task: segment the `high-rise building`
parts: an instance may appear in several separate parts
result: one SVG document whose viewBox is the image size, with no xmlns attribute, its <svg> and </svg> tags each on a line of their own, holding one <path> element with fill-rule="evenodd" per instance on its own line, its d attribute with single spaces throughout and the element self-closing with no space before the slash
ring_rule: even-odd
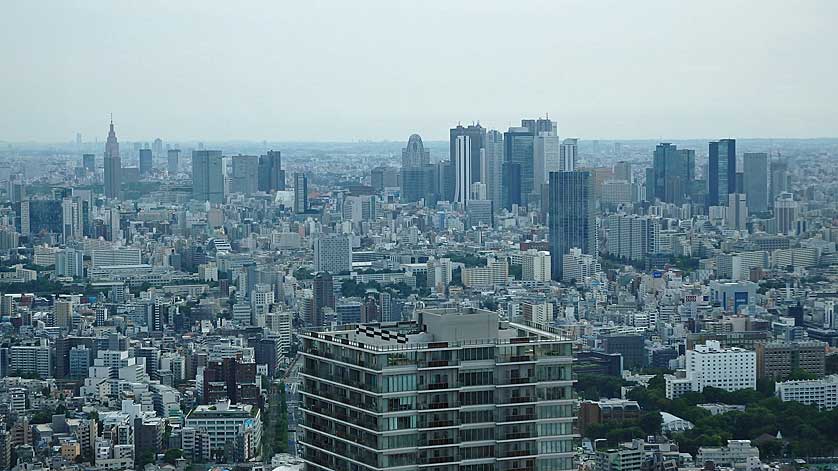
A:
<svg viewBox="0 0 838 471">
<path fill-rule="evenodd" d="M 594 214 L 593 180 L 590 172 L 584 171 L 572 172 L 554 172 L 550 174 L 549 193 L 549 242 L 551 257 L 553 279 L 559 282 L 562 278 L 563 258 L 574 247 L 580 248 L 584 254 L 596 254 L 597 243 L 596 228 Z"/>
<path fill-rule="evenodd" d="M 504 135 L 505 159 L 505 163 L 511 163 L 518 164 L 520 169 L 520 196 L 522 205 L 528 205 L 531 197 L 535 191 L 535 165 L 534 144 L 535 134 L 525 127 L 511 127 Z"/>
<path fill-rule="evenodd" d="M 548 183 L 548 176 L 550 172 L 554 172 L 561 171 L 560 156 L 560 144 L 557 129 L 557 124 L 553 121 L 549 119 L 539 119 L 535 120 L 522 120 L 522 125 L 534 134 L 533 154 L 534 152 L 533 169 L 534 178 L 533 187 L 533 192 L 540 194 L 543 186 Z"/>
<path fill-rule="evenodd" d="M 167 168 L 169 175 L 174 175 L 178 173 L 179 169 L 179 159 L 180 149 L 169 149 L 167 152 Z"/>
<path fill-rule="evenodd" d="M 160 157 L 162 156 L 163 146 L 163 141 L 159 138 L 155 138 L 152 144 L 152 148 L 153 154 L 156 157 Z"/>
<path fill-rule="evenodd" d="M 713 206 L 724 205 L 727 200 L 729 194 L 737 192 L 736 183 L 736 141 L 733 139 L 724 139 L 717 141 L 709 142 L 709 154 L 708 173 L 707 177 L 708 183 L 708 205 Z"/>
<path fill-rule="evenodd" d="M 578 158 L 578 138 L 567 138 L 562 141 L 560 148 L 560 166 L 559 171 L 575 171 Z"/>
<path fill-rule="evenodd" d="M 259 159 L 257 156 L 245 155 L 237 155 L 232 158 L 232 172 L 231 191 L 235 193 L 240 193 L 248 195 L 258 192 L 259 168 Z"/>
<path fill-rule="evenodd" d="M 456 155 L 457 137 L 466 136 L 469 138 L 469 154 L 471 158 L 469 172 L 470 179 L 469 184 L 478 181 L 482 173 L 480 159 L 481 151 L 484 147 L 486 134 L 486 129 L 479 124 L 464 127 L 458 124 L 458 126 L 450 129 L 450 159 L 453 161 Z"/>
<path fill-rule="evenodd" d="M 280 151 L 269 150 L 267 154 L 259 157 L 259 182 L 258 191 L 271 192 L 285 190 L 285 172 L 282 168 L 281 155 Z"/>
<path fill-rule="evenodd" d="M 147 148 L 139 149 L 139 171 L 141 176 L 145 176 L 151 173 L 153 166 L 153 159 L 152 150 Z"/>
<path fill-rule="evenodd" d="M 381 191 L 386 188 L 399 187 L 398 177 L 399 179 L 399 173 L 397 169 L 389 166 L 377 166 L 371 170 L 371 186 L 374 191 Z"/>
<path fill-rule="evenodd" d="M 504 162 L 502 166 L 502 174 L 501 183 L 502 193 L 502 203 L 504 208 L 511 210 L 514 205 L 522 206 L 522 188 L 521 165 L 516 162 Z"/>
<path fill-rule="evenodd" d="M 113 123 L 111 119 L 109 131 L 105 147 L 104 162 L 104 187 L 105 197 L 110 199 L 119 198 L 121 193 L 122 169 L 118 142 L 115 133 Z"/>
<path fill-rule="evenodd" d="M 466 206 L 470 195 L 469 191 L 472 180 L 471 176 L 472 164 L 471 166 L 472 157 L 471 153 L 472 149 L 470 138 L 468 135 L 460 135 L 455 138 L 454 158 L 453 156 L 456 175 L 456 182 L 454 198 L 454 202 Z"/>
<path fill-rule="evenodd" d="M 745 153 L 743 157 L 743 178 L 744 188 L 741 190 L 747 195 L 747 202 L 749 211 L 755 213 L 763 213 L 768 211 L 769 180 L 768 167 L 768 157 L 767 153 Z"/>
<path fill-rule="evenodd" d="M 83 154 L 83 167 L 86 173 L 95 173 L 95 154 Z"/>
<path fill-rule="evenodd" d="M 545 328 L 500 322 L 495 312 L 470 308 L 418 310 L 415 321 L 362 327 L 338 328 L 330 332 L 310 332 L 302 334 L 305 361 L 302 367 L 302 413 L 301 456 L 310 469 L 347 469 L 353 466 L 365 468 L 419 470 L 425 467 L 511 471 L 524 469 L 561 471 L 575 469 L 573 420 L 575 401 L 572 392 L 570 341 Z"/>
<path fill-rule="evenodd" d="M 430 151 L 425 149 L 421 137 L 417 134 L 412 134 L 409 138 L 406 147 L 402 149 L 402 169 L 406 168 L 421 167 L 430 164 Z"/>
<path fill-rule="evenodd" d="M 656 235 L 660 232 L 660 220 L 652 216 L 643 216 L 632 214 L 613 214 L 606 217 L 604 224 L 607 239 L 606 250 L 610 256 L 633 261 L 642 261 L 655 252 Z"/>
<path fill-rule="evenodd" d="M 314 268 L 315 272 L 328 272 L 332 274 L 342 274 L 350 271 L 352 267 L 352 249 L 350 236 L 342 234 L 323 234 L 315 239 L 314 246 Z"/>
<path fill-rule="evenodd" d="M 770 164 L 770 172 L 771 176 L 770 183 L 770 200 L 773 201 L 783 192 L 788 192 L 790 188 L 788 165 L 787 161 L 783 159 L 772 160 Z"/>
<path fill-rule="evenodd" d="M 777 234 L 787 235 L 796 233 L 796 227 L 799 214 L 799 203 L 794 198 L 793 194 L 788 192 L 779 193 L 774 201 L 774 217 L 776 225 L 776 230 Z"/>
<path fill-rule="evenodd" d="M 309 325 L 318 326 L 323 325 L 324 321 L 324 308 L 328 308 L 335 309 L 335 305 L 334 284 L 333 279 L 330 273 L 324 271 L 316 274 L 312 283 L 313 290 L 312 309 L 312 318 L 308 319 Z"/>
<path fill-rule="evenodd" d="M 665 375 L 666 387 L 666 395 L 668 399 L 674 399 L 689 391 L 702 392 L 708 386 L 731 391 L 756 388 L 756 352 L 735 347 L 723 348 L 719 341 L 709 340 L 703 345 L 696 345 L 686 353 L 686 370 L 679 375 Z"/>
<path fill-rule="evenodd" d="M 503 134 L 496 130 L 489 130 L 486 135 L 485 145 L 483 158 L 485 165 L 483 169 L 486 178 L 484 182 L 487 187 L 488 198 L 493 201 L 493 208 L 503 208 L 503 188 L 502 181 L 504 157 L 503 155 L 504 149 L 503 138 Z"/>
<path fill-rule="evenodd" d="M 225 197 L 224 187 L 223 158 L 220 150 L 196 150 L 192 152 L 192 170 L 193 190 L 192 188 L 193 199 L 218 204 L 224 203 Z"/>
<path fill-rule="evenodd" d="M 748 219 L 748 212 L 746 195 L 742 193 L 732 193 L 728 195 L 728 205 L 726 215 L 726 224 L 729 229 L 744 230 Z"/>
<path fill-rule="evenodd" d="M 615 163 L 613 170 L 615 179 L 631 183 L 632 181 L 632 166 L 631 162 L 621 161 Z"/>
<path fill-rule="evenodd" d="M 695 178 L 695 150 L 679 149 L 675 145 L 668 143 L 662 143 L 657 145 L 653 155 L 654 182 L 653 186 L 654 192 L 653 197 L 665 202 L 680 205 L 685 203 L 691 195 L 692 184 Z"/>
<path fill-rule="evenodd" d="M 305 213 L 309 208 L 308 193 L 307 176 L 303 173 L 294 173 L 294 213 Z"/>
</svg>

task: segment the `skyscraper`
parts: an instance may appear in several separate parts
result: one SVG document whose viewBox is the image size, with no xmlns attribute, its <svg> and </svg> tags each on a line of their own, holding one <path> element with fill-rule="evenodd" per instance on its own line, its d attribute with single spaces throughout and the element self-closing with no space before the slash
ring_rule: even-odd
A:
<svg viewBox="0 0 838 471">
<path fill-rule="evenodd" d="M 179 159 L 180 149 L 169 149 L 167 152 L 167 167 L 169 175 L 174 175 L 178 173 L 179 169 Z"/>
<path fill-rule="evenodd" d="M 294 173 L 294 213 L 305 213 L 309 208 L 308 196 L 307 179 L 306 175 L 303 173 Z"/>
<path fill-rule="evenodd" d="M 661 143 L 656 146 L 653 156 L 654 180 L 653 188 L 654 192 L 653 197 L 665 202 L 679 205 L 685 203 L 689 197 L 695 176 L 695 150 L 679 149 L 675 145 L 668 143 Z"/>
<path fill-rule="evenodd" d="M 562 266 L 563 256 L 569 253 L 571 248 L 580 248 L 583 253 L 596 255 L 597 243 L 594 210 L 593 179 L 591 173 L 586 171 L 575 171 L 573 172 L 554 172 L 550 174 L 549 193 L 549 242 L 551 257 L 553 279 L 559 282 L 562 278 Z"/>
<path fill-rule="evenodd" d="M 269 150 L 267 154 L 259 157 L 259 178 L 258 191 L 271 192 L 285 190 L 285 172 L 282 168 L 280 151 Z"/>
<path fill-rule="evenodd" d="M 83 167 L 86 173 L 95 173 L 95 154 L 83 154 Z"/>
<path fill-rule="evenodd" d="M 151 149 L 146 148 L 139 150 L 139 171 L 141 176 L 145 176 L 151 173 L 153 166 L 153 157 Z"/>
<path fill-rule="evenodd" d="M 235 193 L 241 193 L 247 195 L 253 194 L 258 191 L 259 170 L 259 160 L 257 156 L 245 155 L 237 155 L 232 158 L 232 172 L 231 191 Z"/>
<path fill-rule="evenodd" d="M 575 171 L 577 162 L 578 152 L 578 138 L 567 138 L 562 141 L 560 148 L 560 167 L 558 171 Z"/>
<path fill-rule="evenodd" d="M 717 141 L 709 142 L 709 152 L 708 173 L 707 177 L 708 183 L 708 205 L 724 205 L 728 200 L 728 195 L 737 192 L 736 183 L 736 141 L 733 139 L 724 139 Z"/>
<path fill-rule="evenodd" d="M 775 200 L 781 193 L 789 191 L 789 179 L 788 164 L 786 160 L 782 159 L 772 160 L 770 167 L 771 178 L 770 185 L 770 197 L 771 201 Z"/>
<path fill-rule="evenodd" d="M 768 165 L 768 157 L 767 153 L 745 153 L 743 159 L 744 173 L 743 171 L 744 186 L 743 190 L 747 197 L 746 201 L 750 212 L 766 212 L 768 209 L 768 188 L 769 184 Z"/>
<path fill-rule="evenodd" d="M 459 203 L 464 206 L 467 204 L 469 197 L 469 191 L 472 180 L 471 175 L 472 150 L 471 139 L 468 135 L 460 135 L 455 138 L 454 162 L 456 178 L 454 202 Z"/>
<path fill-rule="evenodd" d="M 419 167 L 430 164 L 430 151 L 425 149 L 421 137 L 417 134 L 412 134 L 409 138 L 408 142 L 405 148 L 402 149 L 402 169 L 406 168 Z"/>
<path fill-rule="evenodd" d="M 471 157 L 469 175 L 471 180 L 468 184 L 478 181 L 481 175 L 480 160 L 481 150 L 484 146 L 486 134 L 486 129 L 479 124 L 464 127 L 458 124 L 458 126 L 450 129 L 450 159 L 454 160 L 456 153 L 456 147 L 457 137 L 464 136 L 469 137 L 470 146 L 470 150 L 469 154 Z"/>
<path fill-rule="evenodd" d="M 323 309 L 328 308 L 335 309 L 334 283 L 333 278 L 330 273 L 324 271 L 316 274 L 312 282 L 313 291 L 312 308 L 312 319 L 309 321 L 316 326 L 322 325 L 324 320 Z"/>
<path fill-rule="evenodd" d="M 527 205 L 530 197 L 534 193 L 535 183 L 534 141 L 535 137 L 534 133 L 525 127 L 511 127 L 504 135 L 505 157 L 505 162 L 518 164 L 520 167 L 520 196 L 522 205 Z"/>
<path fill-rule="evenodd" d="M 491 130 L 487 132 L 484 152 L 484 162 L 486 166 L 485 170 L 487 190 L 489 199 L 493 201 L 493 208 L 499 208 L 503 207 L 503 188 L 502 184 L 503 156 L 504 149 L 503 140 L 503 134 L 496 130 Z"/>
<path fill-rule="evenodd" d="M 115 133 L 113 123 L 111 119 L 109 131 L 105 147 L 104 162 L 104 190 L 106 198 L 119 198 L 121 190 L 121 162 L 119 150 L 119 145 Z"/>
<path fill-rule="evenodd" d="M 206 201 L 215 204 L 220 204 L 224 202 L 225 196 L 224 190 L 223 159 L 222 154 L 220 150 L 197 150 L 192 153 L 193 198 L 197 200 Z"/>
<path fill-rule="evenodd" d="M 511 210 L 513 205 L 522 205 L 521 165 L 517 162 L 504 162 L 502 166 L 502 204 L 505 209 Z"/>
<path fill-rule="evenodd" d="M 560 146 L 559 137 L 557 131 L 557 124 L 553 121 L 549 119 L 539 119 L 535 120 L 522 120 L 522 127 L 526 128 L 534 134 L 534 170 L 533 192 L 540 194 L 542 186 L 548 184 L 548 173 L 553 172 L 560 171 Z"/>
</svg>

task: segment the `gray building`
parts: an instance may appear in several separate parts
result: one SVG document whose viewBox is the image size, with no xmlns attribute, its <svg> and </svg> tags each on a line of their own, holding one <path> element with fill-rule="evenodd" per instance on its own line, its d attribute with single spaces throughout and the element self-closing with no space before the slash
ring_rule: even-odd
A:
<svg viewBox="0 0 838 471">
<path fill-rule="evenodd" d="M 259 164 L 258 191 L 271 192 L 285 190 L 286 185 L 285 180 L 285 172 L 282 168 L 281 155 L 280 151 L 275 151 L 271 150 L 265 155 L 259 156 Z"/>
<path fill-rule="evenodd" d="M 223 158 L 220 150 L 197 150 L 192 152 L 192 161 L 193 199 L 204 201 L 208 201 L 214 204 L 220 204 L 224 202 L 225 198 L 224 187 Z"/>
<path fill-rule="evenodd" d="M 340 327 L 330 332 L 303 333 L 302 399 L 301 456 L 309 469 L 423 469 L 516 470 L 527 469 L 574 470 L 574 409 L 576 402 L 572 395 L 571 342 L 547 328 L 498 321 L 496 312 L 467 308 L 419 310 L 414 322 Z"/>
<path fill-rule="evenodd" d="M 486 135 L 484 155 L 486 182 L 488 198 L 493 202 L 494 208 L 501 208 L 503 205 L 503 197 L 502 174 L 504 154 L 504 147 L 503 134 L 496 130 L 489 130 Z"/>
<path fill-rule="evenodd" d="M 577 172 L 551 172 L 550 177 L 548 206 L 549 204 L 549 245 L 551 254 L 552 272 L 553 279 L 557 281 L 562 279 L 562 266 L 563 256 L 569 253 L 570 249 L 576 247 L 580 248 L 583 253 L 596 255 L 597 249 L 597 241 L 594 211 L 593 181 L 591 173 L 586 171 Z"/>
<path fill-rule="evenodd" d="M 139 150 L 139 172 L 141 176 L 145 176 L 151 173 L 153 166 L 153 159 L 152 150 L 148 148 L 144 148 Z"/>
<path fill-rule="evenodd" d="M 456 147 L 457 137 L 466 135 L 469 139 L 469 154 L 471 157 L 469 173 L 470 173 L 470 183 L 480 181 L 481 169 L 481 163 L 480 159 L 481 151 L 484 147 L 486 135 L 486 130 L 479 123 L 464 127 L 458 124 L 455 128 L 450 128 L 450 151 L 449 158 L 453 161 L 457 154 Z"/>
<path fill-rule="evenodd" d="M 167 152 L 167 170 L 170 175 L 174 175 L 178 173 L 179 169 L 179 159 L 180 149 L 169 149 Z"/>
<path fill-rule="evenodd" d="M 747 206 L 750 212 L 766 212 L 769 210 L 768 199 L 769 176 L 768 167 L 768 157 L 767 153 L 745 153 L 743 157 L 743 179 L 744 187 L 743 191 L 746 195 Z"/>
<path fill-rule="evenodd" d="M 111 121 L 105 149 L 104 160 L 104 192 L 106 198 L 119 198 L 121 193 L 122 171 L 118 140 L 115 134 L 113 122 Z"/>
<path fill-rule="evenodd" d="M 417 167 L 421 167 L 430 164 L 430 151 L 425 149 L 421 137 L 417 134 L 412 134 L 409 138 L 408 142 L 405 148 L 402 149 L 402 169 Z"/>
<path fill-rule="evenodd" d="M 520 196 L 522 205 L 527 205 L 531 196 L 535 191 L 535 161 L 534 146 L 535 134 L 530 130 L 525 127 L 512 127 L 504 134 L 505 162 L 508 163 L 517 164 L 520 169 Z"/>
<path fill-rule="evenodd" d="M 680 205 L 684 203 L 689 199 L 693 181 L 695 177 L 695 150 L 679 149 L 675 145 L 668 143 L 662 143 L 657 145 L 653 155 L 654 197 L 664 202 Z"/>
<path fill-rule="evenodd" d="M 351 239 L 349 235 L 339 234 L 323 234 L 316 238 L 314 244 L 314 271 L 317 272 L 325 271 L 333 274 L 339 274 L 349 272 L 352 267 L 352 249 Z"/>
<path fill-rule="evenodd" d="M 303 173 L 294 173 L 294 213 L 305 213 L 309 208 L 308 193 L 307 176 Z"/>
<path fill-rule="evenodd" d="M 237 155 L 232 158 L 232 172 L 231 191 L 235 193 L 240 193 L 248 195 L 258 192 L 259 168 L 259 159 L 257 156 L 245 155 Z"/>
</svg>

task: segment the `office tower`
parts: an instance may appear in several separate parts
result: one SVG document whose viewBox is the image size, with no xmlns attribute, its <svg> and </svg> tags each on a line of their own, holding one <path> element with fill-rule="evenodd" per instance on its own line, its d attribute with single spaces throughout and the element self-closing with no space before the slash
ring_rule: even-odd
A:
<svg viewBox="0 0 838 471">
<path fill-rule="evenodd" d="M 597 246 L 594 213 L 593 179 L 590 172 L 584 171 L 573 172 L 554 172 L 550 174 L 549 193 L 549 243 L 551 255 L 552 271 L 553 280 L 560 281 L 562 277 L 562 268 L 563 256 L 575 247 L 580 248 L 582 253 L 595 255 Z"/>
<path fill-rule="evenodd" d="M 618 161 L 614 166 L 614 175 L 615 179 L 632 183 L 632 163 L 624 161 Z"/>
<path fill-rule="evenodd" d="M 399 175 L 398 170 L 392 167 L 384 166 L 379 166 L 371 169 L 371 187 L 376 191 L 381 191 L 388 188 L 398 187 L 399 183 L 398 182 Z"/>
<path fill-rule="evenodd" d="M 204 201 L 208 201 L 213 204 L 219 204 L 224 203 L 225 197 L 224 188 L 223 159 L 221 151 L 215 150 L 197 150 L 192 152 L 192 170 L 193 190 L 192 188 L 193 199 Z"/>
<path fill-rule="evenodd" d="M 163 147 L 163 143 L 161 139 L 157 138 L 153 141 L 152 146 L 152 150 L 155 157 L 161 157 L 162 155 Z"/>
<path fill-rule="evenodd" d="M 257 156 L 245 155 L 237 155 L 232 158 L 232 172 L 231 191 L 235 193 L 240 193 L 248 195 L 258 192 L 259 166 L 259 160 Z"/>
<path fill-rule="evenodd" d="M 307 178 L 304 173 L 294 173 L 294 212 L 299 214 L 307 212 L 309 208 Z"/>
<path fill-rule="evenodd" d="M 679 149 L 675 145 L 668 143 L 662 143 L 657 145 L 653 155 L 653 171 L 654 181 L 653 185 L 654 193 L 651 197 L 647 195 L 648 198 L 656 198 L 663 202 L 679 205 L 684 204 L 690 198 L 693 182 L 695 178 L 695 150 Z"/>
<path fill-rule="evenodd" d="M 152 170 L 153 166 L 153 158 L 151 149 L 146 148 L 139 150 L 139 171 L 141 176 L 145 176 L 150 174 Z"/>
<path fill-rule="evenodd" d="M 430 151 L 425 149 L 421 137 L 417 134 L 412 134 L 409 138 L 406 147 L 402 149 L 402 169 L 406 168 L 421 167 L 430 164 Z"/>
<path fill-rule="evenodd" d="M 742 191 L 747 195 L 748 208 L 750 212 L 759 213 L 768 211 L 768 190 L 769 184 L 768 157 L 767 153 L 745 153 L 743 157 L 743 167 L 744 171 L 743 179 L 744 187 Z"/>
<path fill-rule="evenodd" d="M 118 142 L 115 133 L 113 123 L 111 119 L 107 141 L 105 146 L 104 163 L 104 189 L 105 197 L 111 199 L 119 198 L 121 193 L 122 169 Z"/>
<path fill-rule="evenodd" d="M 436 163 L 436 175 L 437 179 L 436 186 L 440 200 L 445 201 L 454 201 L 454 197 L 456 189 L 456 167 L 453 160 L 449 160 Z"/>
<path fill-rule="evenodd" d="M 468 221 L 470 226 L 474 226 L 485 225 L 489 227 L 494 227 L 494 205 L 493 201 L 486 199 L 471 199 L 469 203 L 467 210 Z"/>
<path fill-rule="evenodd" d="M 788 192 L 783 192 L 778 195 L 774 201 L 774 217 L 776 225 L 776 230 L 777 234 L 786 235 L 795 234 L 797 222 L 799 215 L 799 206 L 798 202 L 794 200 L 794 195 Z"/>
<path fill-rule="evenodd" d="M 74 303 L 69 299 L 59 299 L 54 302 L 54 326 L 67 330 L 71 330 L 73 326 L 73 319 Z"/>
<path fill-rule="evenodd" d="M 502 166 L 502 204 L 505 209 L 511 210 L 514 205 L 522 206 L 522 193 L 521 170 L 521 165 L 516 162 L 504 162 Z"/>
<path fill-rule="evenodd" d="M 645 348 L 645 338 L 641 335 L 634 335 L 612 334 L 604 337 L 603 342 L 605 353 L 610 354 L 620 354 L 622 358 L 623 370 L 629 370 L 645 367 L 647 363 L 647 356 Z"/>
<path fill-rule="evenodd" d="M 728 194 L 736 192 L 736 152 L 735 148 L 736 141 L 733 139 L 724 139 L 717 141 L 709 142 L 709 152 L 708 173 L 707 177 L 708 183 L 708 206 L 713 206 L 722 205 L 728 200 Z"/>
<path fill-rule="evenodd" d="M 728 205 L 726 215 L 726 223 L 728 228 L 738 230 L 745 230 L 748 217 L 747 199 L 745 194 L 741 193 L 732 193 L 728 195 Z"/>
<path fill-rule="evenodd" d="M 493 201 L 493 207 L 497 209 L 503 207 L 503 188 L 502 184 L 503 166 L 503 155 L 504 149 L 503 138 L 503 134 L 496 130 L 489 130 L 486 135 L 483 159 L 485 166 L 483 169 L 486 179 L 487 191 L 489 199 Z"/>
<path fill-rule="evenodd" d="M 308 320 L 310 325 L 319 326 L 324 324 L 324 308 L 335 309 L 335 301 L 333 277 L 327 272 L 320 272 L 315 275 L 312 284 L 313 289 L 312 308 L 312 318 Z"/>
<path fill-rule="evenodd" d="M 86 173 L 95 173 L 95 154 L 83 154 L 83 167 Z"/>
<path fill-rule="evenodd" d="M 281 153 L 280 151 L 269 150 L 266 155 L 259 156 L 259 185 L 258 190 L 269 193 L 276 191 L 280 191 L 285 190 L 285 172 L 282 168 Z"/>
<path fill-rule="evenodd" d="M 464 127 L 458 124 L 457 127 L 450 129 L 450 138 L 449 142 L 450 146 L 450 159 L 454 160 L 456 155 L 457 137 L 469 137 L 469 154 L 471 157 L 469 172 L 470 179 L 469 184 L 479 180 L 482 173 L 480 166 L 480 159 L 481 151 L 484 147 L 486 133 L 486 129 L 479 124 Z"/>
<path fill-rule="evenodd" d="M 771 175 L 770 188 L 770 200 L 774 201 L 781 193 L 790 191 L 788 164 L 786 160 L 780 159 L 771 161 L 770 168 Z"/>
<path fill-rule="evenodd" d="M 82 205 L 81 201 L 78 197 L 74 198 L 65 198 L 61 201 L 62 213 L 62 233 L 65 243 L 73 239 L 81 238 L 83 235 L 82 210 Z"/>
<path fill-rule="evenodd" d="M 176 175 L 179 171 L 179 159 L 180 149 L 169 149 L 167 152 L 167 168 L 169 175 Z"/>
<path fill-rule="evenodd" d="M 530 130 L 524 127 L 512 127 L 504 134 L 505 160 L 506 163 L 511 163 L 518 164 L 520 171 L 520 204 L 527 205 L 535 189 L 535 181 L 534 142 L 535 136 Z"/>
<path fill-rule="evenodd" d="M 402 151 L 401 186 L 401 201 L 405 203 L 416 202 L 424 198 L 426 206 L 430 206 L 436 204 L 437 166 L 430 163 L 430 152 L 424 148 L 421 136 L 414 134 L 409 137 L 407 145 Z"/>
<path fill-rule="evenodd" d="M 454 198 L 454 202 L 458 203 L 464 206 L 467 204 L 469 197 L 469 191 L 472 180 L 471 176 L 472 164 L 471 166 L 472 157 L 471 153 L 472 147 L 470 137 L 466 135 L 460 135 L 455 138 L 456 144 L 453 155 L 456 177 L 456 181 Z"/>
<path fill-rule="evenodd" d="M 301 334 L 306 359 L 301 370 L 303 431 L 299 437 L 302 458 L 313 469 L 396 469 L 543 470 L 575 470 L 573 420 L 575 401 L 572 390 L 570 342 L 552 332 L 520 324 L 499 323 L 496 312 L 463 307 L 462 308 L 417 310 L 417 321 L 361 327 L 339 327 L 329 332 L 308 332 Z M 411 369 L 410 373 L 392 373 L 391 369 Z"/>
<path fill-rule="evenodd" d="M 560 148 L 560 166 L 559 171 L 575 171 L 578 158 L 578 138 L 567 138 L 562 141 Z"/>
<path fill-rule="evenodd" d="M 539 119 L 535 120 L 522 120 L 521 126 L 527 128 L 534 136 L 534 151 L 533 169 L 534 175 L 533 192 L 540 194 L 542 186 L 548 184 L 548 176 L 550 172 L 556 172 L 561 170 L 560 157 L 560 146 L 559 137 L 557 131 L 557 124 L 549 119 Z"/>
<path fill-rule="evenodd" d="M 314 246 L 314 272 L 328 272 L 332 274 L 342 274 L 351 271 L 352 267 L 352 249 L 350 236 L 342 234 L 323 234 L 315 239 Z"/>
</svg>

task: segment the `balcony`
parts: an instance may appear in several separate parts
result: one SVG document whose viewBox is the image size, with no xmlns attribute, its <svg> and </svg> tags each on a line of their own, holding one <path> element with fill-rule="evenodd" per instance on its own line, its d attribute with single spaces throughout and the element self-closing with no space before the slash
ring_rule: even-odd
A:
<svg viewBox="0 0 838 471">
<path fill-rule="evenodd" d="M 510 415 L 505 418 L 504 422 L 510 422 L 531 421 L 536 420 L 536 414 L 524 414 L 522 415 Z"/>
<path fill-rule="evenodd" d="M 446 401 L 447 402 L 438 402 L 428 403 L 427 405 L 427 409 L 445 409 L 450 407 L 450 403 Z"/>
<path fill-rule="evenodd" d="M 429 383 L 426 387 L 427 390 L 431 390 L 448 389 L 449 387 L 449 383 L 447 382 L 441 382 L 439 383 Z"/>
<path fill-rule="evenodd" d="M 509 397 L 509 402 L 512 403 L 527 403 L 532 402 L 536 399 L 530 396 L 514 396 L 510 398 Z"/>
</svg>

